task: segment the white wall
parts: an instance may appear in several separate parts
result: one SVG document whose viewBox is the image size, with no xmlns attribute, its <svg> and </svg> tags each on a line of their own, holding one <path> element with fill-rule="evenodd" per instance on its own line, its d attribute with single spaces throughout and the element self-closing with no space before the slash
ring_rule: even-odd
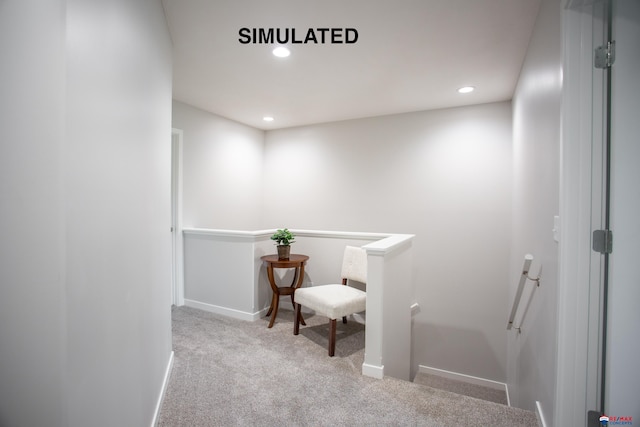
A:
<svg viewBox="0 0 640 427">
<path fill-rule="evenodd" d="M 268 282 L 260 283 L 257 279 L 262 262 L 256 254 L 264 246 L 270 246 L 268 235 L 249 233 L 216 232 L 209 230 L 194 230 L 186 229 L 184 233 L 185 283 L 185 304 L 194 307 L 245 320 L 253 321 L 265 314 L 260 312 L 270 300 L 271 294 Z"/>
<path fill-rule="evenodd" d="M 150 425 L 171 349 L 170 305 L 171 301 L 170 191 L 172 66 L 171 43 L 160 1 L 133 2 L 125 0 L 105 2 L 74 1 L 67 3 L 67 132 L 65 170 L 68 360 L 70 425 Z"/>
<path fill-rule="evenodd" d="M 263 148 L 264 142 L 264 132 L 208 113 L 175 100 L 173 106 L 173 127 L 183 130 L 183 227 L 188 228 L 239 229 L 247 230 L 260 228 Z"/>
<path fill-rule="evenodd" d="M 62 161 L 61 151 L 64 144 L 64 66 L 65 50 L 63 1 L 36 2 L 15 0 L 0 2 L 0 104 L 0 226 L 0 379 L 0 426 L 66 425 L 65 366 L 66 362 L 64 256 Z"/>
<path fill-rule="evenodd" d="M 2 60 L 2 143 L 1 168 L 2 196 L 0 256 L 3 289 L 0 329 L 0 424 L 11 426 L 45 425 L 54 426 L 136 426 L 151 425 L 171 353 L 170 305 L 170 259 L 171 45 L 160 2 L 96 1 L 37 2 L 11 1 L 0 4 L 0 32 Z"/>
<path fill-rule="evenodd" d="M 463 108 L 406 114 L 271 131 L 266 132 L 264 194 L 264 228 L 290 228 L 402 233 L 414 234 L 414 284 L 416 299 L 421 304 L 421 313 L 415 318 L 414 361 L 419 364 L 500 381 L 506 380 L 506 341 L 505 332 L 510 231 L 511 187 L 511 104 L 505 102 Z"/>
<path fill-rule="evenodd" d="M 265 133 L 263 174 L 253 178 L 261 180 L 258 189 L 242 181 L 236 187 L 236 171 L 219 169 L 214 176 L 211 167 L 217 152 L 222 159 L 226 150 L 218 148 L 239 133 L 239 138 L 247 138 L 247 128 L 174 101 L 174 126 L 185 132 L 185 174 L 191 174 L 191 183 L 205 201 L 197 206 L 194 198 L 189 228 L 287 228 L 414 234 L 414 296 L 421 306 L 421 313 L 415 318 L 412 374 L 420 364 L 498 381 L 506 381 L 506 339 L 505 330 L 509 265 L 512 156 L 511 145 L 511 103 L 505 102 L 445 110 L 413 113 L 271 131 Z M 238 197 L 249 198 L 261 190 L 262 197 L 251 216 L 239 207 Z M 252 153 L 242 170 L 252 175 L 256 169 Z M 191 162 L 186 160 L 189 149 L 193 156 Z M 196 161 L 201 156 L 209 161 Z"/>
<path fill-rule="evenodd" d="M 556 314 L 557 300 L 558 245 L 553 238 L 553 217 L 559 213 L 559 184 L 562 71 L 561 8 L 559 0 L 543 0 L 513 101 L 514 184 L 513 193 L 513 237 L 510 282 L 509 305 L 513 300 L 525 254 L 529 253 L 533 255 L 532 275 L 537 274 L 541 264 L 544 268 L 541 285 L 535 292 L 520 335 L 514 330 L 508 332 L 508 383 L 512 405 L 535 411 L 537 401 L 541 402 L 545 419 L 549 421 L 553 419 L 554 413 L 557 318 Z"/>
</svg>

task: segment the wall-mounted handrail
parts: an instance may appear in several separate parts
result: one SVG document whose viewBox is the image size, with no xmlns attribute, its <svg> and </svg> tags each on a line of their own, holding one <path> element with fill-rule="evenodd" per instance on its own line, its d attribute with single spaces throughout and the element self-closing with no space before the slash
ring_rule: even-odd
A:
<svg viewBox="0 0 640 427">
<path fill-rule="evenodd" d="M 540 280 L 540 273 L 536 279 L 529 276 L 530 267 L 534 257 L 530 254 L 526 254 L 524 258 L 523 268 L 518 286 L 507 325 L 507 330 L 513 329 L 513 323 L 521 301 L 522 295 L 526 281 L 529 280 L 536 282 L 536 287 L 539 286 Z M 521 327 L 531 302 L 532 291 L 521 320 Z M 514 329 L 520 330 L 520 326 Z"/>
</svg>

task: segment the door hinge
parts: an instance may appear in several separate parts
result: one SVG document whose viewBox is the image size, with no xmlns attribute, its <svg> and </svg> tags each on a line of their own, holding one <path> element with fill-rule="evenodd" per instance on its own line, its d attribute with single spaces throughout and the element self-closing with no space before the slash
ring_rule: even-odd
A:
<svg viewBox="0 0 640 427">
<path fill-rule="evenodd" d="M 596 48 L 595 50 L 594 67 L 603 69 L 606 68 L 610 68 L 613 64 L 615 60 L 615 41 L 611 41 L 603 45 Z"/>
<path fill-rule="evenodd" d="M 603 414 L 599 411 L 598 411 L 591 410 L 587 412 L 587 427 L 600 427 L 603 425 L 600 421 L 600 418 Z"/>
<path fill-rule="evenodd" d="M 613 238 L 611 230 L 593 230 L 593 250 L 602 254 L 612 254 L 612 242 Z"/>
</svg>

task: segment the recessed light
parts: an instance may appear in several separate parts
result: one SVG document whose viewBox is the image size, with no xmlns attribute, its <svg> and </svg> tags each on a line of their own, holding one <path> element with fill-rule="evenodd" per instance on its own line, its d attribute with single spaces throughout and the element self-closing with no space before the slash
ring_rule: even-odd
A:
<svg viewBox="0 0 640 427">
<path fill-rule="evenodd" d="M 290 55 L 290 50 L 287 48 L 283 46 L 279 46 L 272 50 L 273 55 L 277 56 L 282 58 L 287 57 Z"/>
<path fill-rule="evenodd" d="M 475 88 L 472 86 L 466 86 L 458 89 L 458 92 L 461 93 L 468 93 L 473 92 Z"/>
<path fill-rule="evenodd" d="M 273 121 L 274 119 L 274 117 L 270 116 L 264 116 L 263 119 L 264 121 L 269 122 Z"/>
</svg>

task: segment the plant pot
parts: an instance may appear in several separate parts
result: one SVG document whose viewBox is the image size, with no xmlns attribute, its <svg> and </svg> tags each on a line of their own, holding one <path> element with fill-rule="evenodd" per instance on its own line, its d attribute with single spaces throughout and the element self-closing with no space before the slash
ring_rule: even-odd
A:
<svg viewBox="0 0 640 427">
<path fill-rule="evenodd" d="M 278 245 L 277 247 L 278 255 L 278 259 L 283 260 L 288 260 L 290 256 L 290 245 Z"/>
</svg>

